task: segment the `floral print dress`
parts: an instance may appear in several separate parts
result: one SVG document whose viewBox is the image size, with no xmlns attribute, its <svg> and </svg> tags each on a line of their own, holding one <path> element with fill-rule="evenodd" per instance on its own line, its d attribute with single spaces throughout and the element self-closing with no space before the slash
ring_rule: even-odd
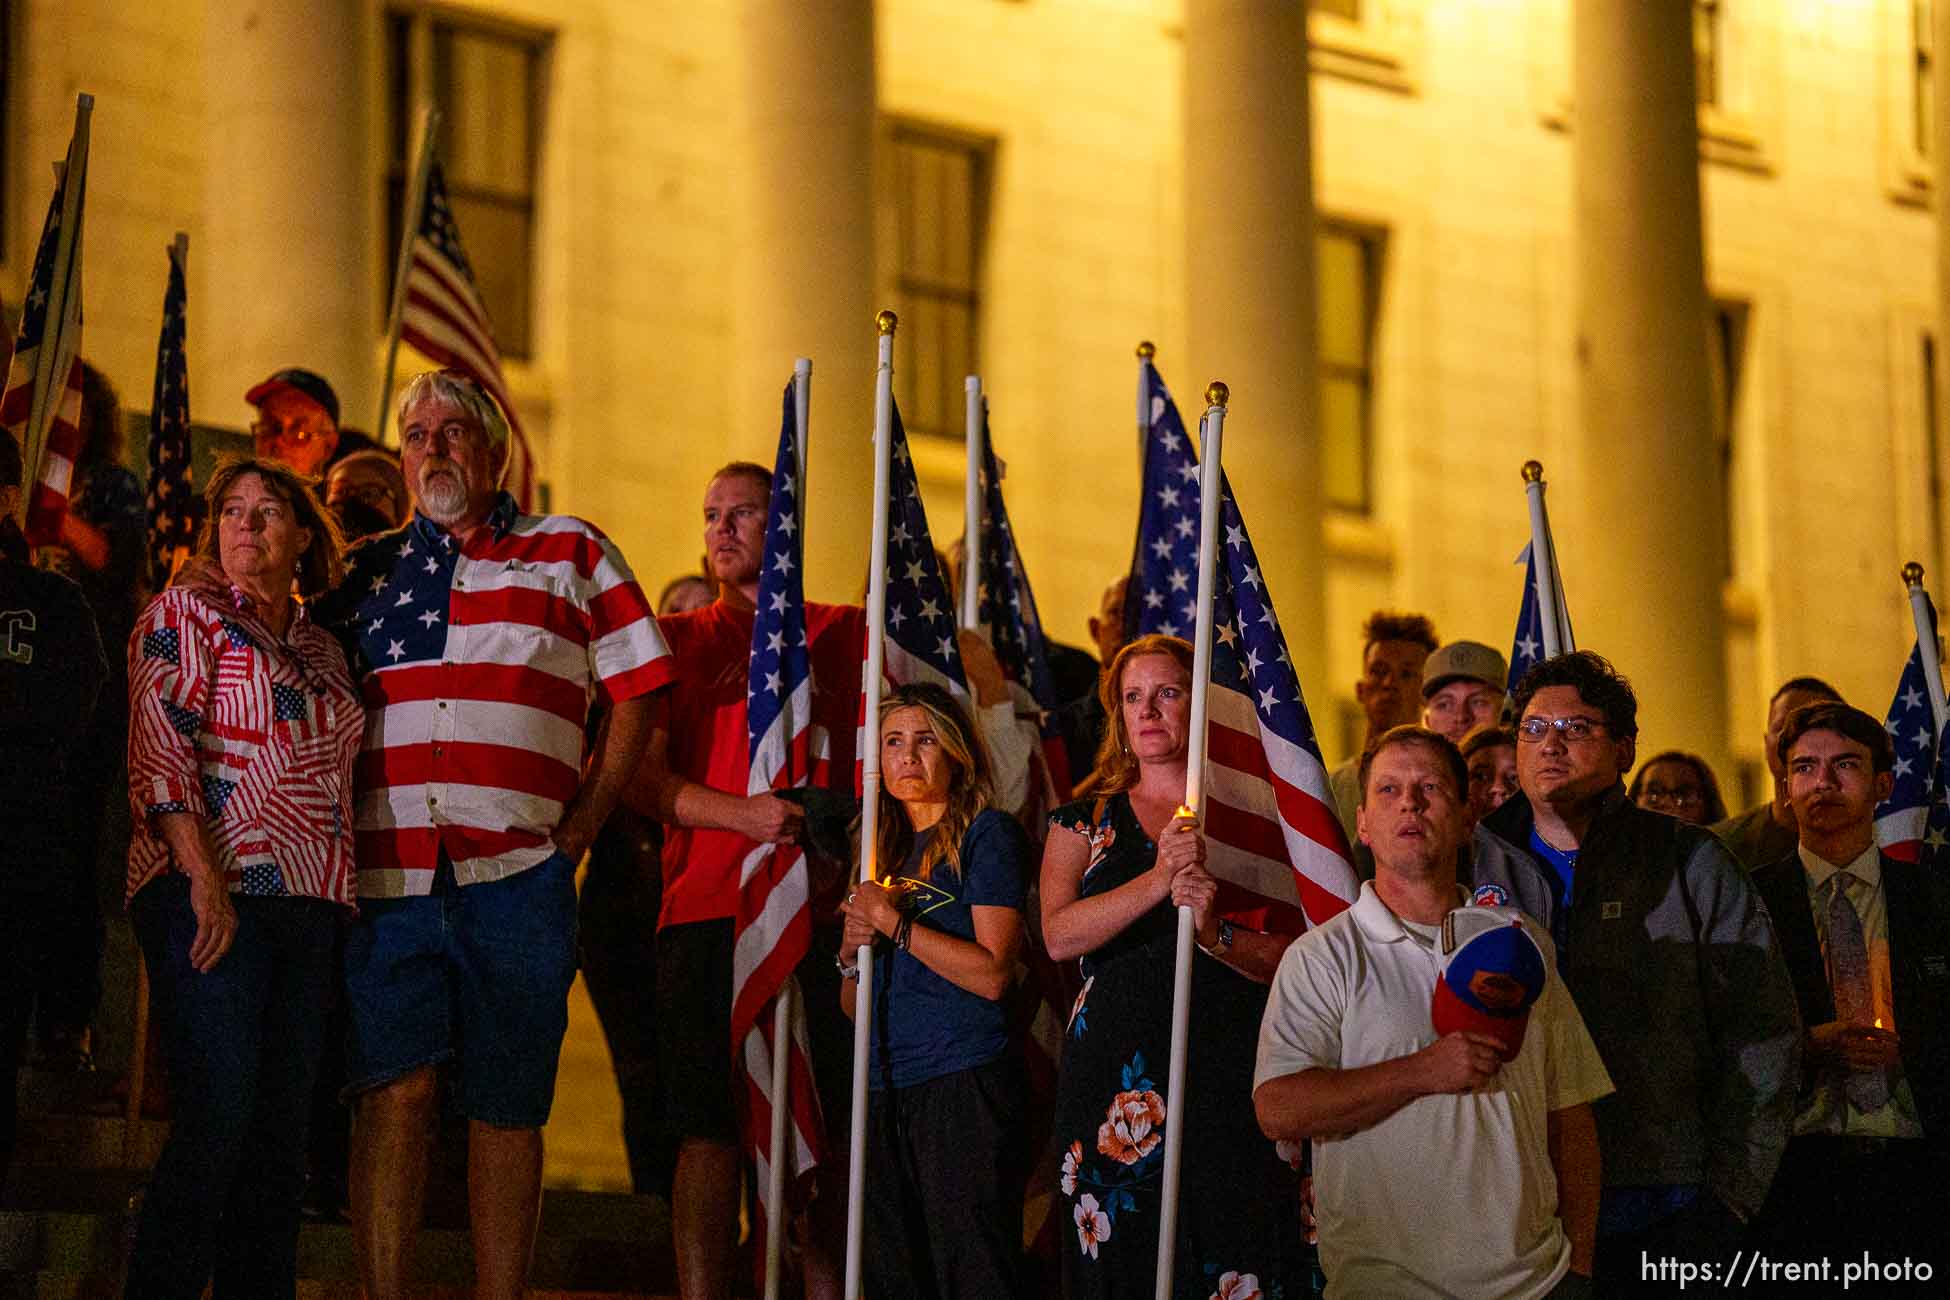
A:
<svg viewBox="0 0 1950 1300">
<path fill-rule="evenodd" d="M 1080 961 L 1084 982 L 1065 1035 L 1055 1115 L 1060 1200 L 1076 1233 L 1062 1252 L 1063 1294 L 1073 1300 L 1149 1300 L 1155 1293 L 1157 1237 L 1165 1132 L 1171 1123 L 1185 1123 L 1173 1294 L 1180 1300 L 1300 1300 L 1309 1295 L 1296 1171 L 1258 1130 L 1251 1097 L 1256 1045 L 1268 990 L 1213 959 L 1194 956 L 1186 1112 L 1177 1113 L 1167 1092 L 1176 936 L 1176 912 L 1166 901 Z M 1122 793 L 1101 801 L 1074 802 L 1051 814 L 1051 824 L 1084 836 L 1091 847 L 1079 896 L 1101 895 L 1151 869 L 1156 851 Z"/>
</svg>

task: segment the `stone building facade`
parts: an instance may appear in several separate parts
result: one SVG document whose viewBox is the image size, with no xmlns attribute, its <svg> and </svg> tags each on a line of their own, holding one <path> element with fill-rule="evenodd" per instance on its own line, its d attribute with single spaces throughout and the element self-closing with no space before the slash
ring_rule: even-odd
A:
<svg viewBox="0 0 1950 1300">
<path fill-rule="evenodd" d="M 146 403 L 169 237 L 189 231 L 191 402 L 200 423 L 243 425 L 245 387 L 280 365 L 306 363 L 334 379 L 353 423 L 370 427 L 378 397 L 399 177 L 416 104 L 440 103 L 463 232 L 489 289 L 553 506 L 590 517 L 617 538 L 651 584 L 694 564 L 703 478 L 726 459 L 769 459 L 793 356 L 813 356 L 811 571 L 816 596 L 856 597 L 864 574 L 874 309 L 902 311 L 896 366 L 939 542 L 959 532 L 958 391 L 971 365 L 985 377 L 1012 512 L 1051 631 L 1077 642 L 1099 590 L 1129 559 L 1136 493 L 1133 344 L 1149 338 L 1188 415 L 1210 377 L 1232 385 L 1228 459 L 1331 759 L 1353 742 L 1359 622 L 1376 605 L 1427 610 L 1445 634 L 1509 643 L 1527 528 L 1518 465 L 1532 455 L 1546 464 L 1565 580 L 1582 644 L 1610 653 L 1643 687 L 1646 745 L 1695 747 L 1754 779 L 1766 692 L 1782 675 L 1816 671 L 1879 712 L 1912 635 L 1896 572 L 1911 557 L 1947 577 L 1937 323 L 1938 26 L 1924 0 L 1315 0 L 1011 0 L 482 0 L 426 6 L 377 0 L 17 0 L 7 5 L 0 291 L 17 300 L 79 89 L 97 94 L 85 254 L 86 347 L 134 407 Z"/>
</svg>

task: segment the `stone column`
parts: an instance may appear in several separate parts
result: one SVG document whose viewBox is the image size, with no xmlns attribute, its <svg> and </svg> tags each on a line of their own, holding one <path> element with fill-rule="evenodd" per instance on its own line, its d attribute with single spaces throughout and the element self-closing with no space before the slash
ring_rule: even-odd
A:
<svg viewBox="0 0 1950 1300">
<path fill-rule="evenodd" d="M 1690 5 L 1684 0 L 1577 0 L 1574 17 L 1574 222 L 1580 433 L 1572 474 L 1553 477 L 1552 518 L 1578 645 L 1609 657 L 1637 687 L 1644 746 L 1692 748 L 1719 765 L 1727 756 L 1728 693 L 1723 604 L 1722 474 L 1714 451 Z M 1513 510 L 1519 501 L 1515 465 L 1508 483 Z"/>
<path fill-rule="evenodd" d="M 1322 520 L 1324 498 L 1318 479 L 1314 241 L 1306 6 L 1286 0 L 1185 0 L 1184 155 L 1188 365 L 1163 361 L 1188 425 L 1202 412 L 1207 381 L 1222 378 L 1231 389 L 1225 441 L 1225 461 L 1283 623 L 1303 688 L 1326 700 Z"/>
<path fill-rule="evenodd" d="M 1937 0 L 1932 9 L 1933 31 L 1931 71 L 1934 109 L 1929 150 L 1933 173 L 1933 197 L 1937 236 L 1937 308 L 1934 332 L 1936 373 L 1934 417 L 1938 431 L 1950 428 L 1950 385 L 1944 381 L 1950 374 L 1950 0 Z M 1946 550 L 1921 557 L 1926 567 L 1926 579 L 1939 591 L 1944 590 L 1944 565 L 1950 562 L 1950 538 L 1941 538 Z"/>
<path fill-rule="evenodd" d="M 339 394 L 345 423 L 370 429 L 375 412 L 374 353 L 384 324 L 376 300 L 380 289 L 368 263 L 368 226 L 378 174 L 365 166 L 368 89 L 360 71 L 364 36 L 354 0 L 322 0 L 300 5 L 237 4 L 211 0 L 204 6 L 205 193 L 199 226 L 191 227 L 191 322 L 198 420 L 244 426 L 252 415 L 242 396 L 248 387 L 280 368 L 299 365 L 324 375 Z M 198 350 L 195 338 L 217 344 Z"/>
<path fill-rule="evenodd" d="M 875 369 L 873 167 L 876 103 L 873 0 L 743 0 L 738 15 L 744 86 L 736 316 L 737 362 L 729 372 L 739 388 L 729 405 L 740 424 L 732 441 L 761 447 L 767 465 L 776 446 L 780 390 L 799 355 L 814 362 L 809 441 L 807 544 L 808 597 L 857 602 L 864 586 L 871 517 L 873 384 Z M 895 365 L 902 366 L 905 350 L 897 339 Z"/>
</svg>

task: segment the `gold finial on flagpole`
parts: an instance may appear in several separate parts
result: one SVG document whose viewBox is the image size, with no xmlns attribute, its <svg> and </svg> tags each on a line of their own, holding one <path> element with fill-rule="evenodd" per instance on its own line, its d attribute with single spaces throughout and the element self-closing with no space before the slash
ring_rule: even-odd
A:
<svg viewBox="0 0 1950 1300">
<path fill-rule="evenodd" d="M 891 335 L 895 333 L 897 327 L 898 319 L 894 311 L 882 309 L 876 316 L 876 325 L 877 333 L 882 336 Z"/>
<path fill-rule="evenodd" d="M 1543 467 L 1539 461 L 1532 459 L 1525 462 L 1521 469 L 1522 479 L 1526 484 L 1540 482 L 1543 476 Z"/>
<path fill-rule="evenodd" d="M 1229 388 L 1223 381 L 1215 380 L 1208 385 L 1206 396 L 1208 404 L 1223 407 L 1227 405 L 1229 398 Z"/>
<path fill-rule="evenodd" d="M 1924 578 L 1924 568 L 1920 563 L 1913 560 L 1904 565 L 1901 572 L 1902 580 L 1907 587 L 1914 587 L 1920 585 Z"/>
<path fill-rule="evenodd" d="M 1155 346 L 1149 339 L 1137 343 L 1135 351 L 1138 358 L 1144 360 L 1151 360 L 1155 355 Z"/>
</svg>

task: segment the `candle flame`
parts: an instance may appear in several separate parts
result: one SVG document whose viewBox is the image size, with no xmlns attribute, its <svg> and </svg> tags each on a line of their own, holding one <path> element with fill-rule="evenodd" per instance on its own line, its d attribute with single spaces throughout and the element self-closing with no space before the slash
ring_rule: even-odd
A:
<svg viewBox="0 0 1950 1300">
<path fill-rule="evenodd" d="M 1879 1016 L 1874 1019 L 1874 1028 L 1881 1030 L 1884 1026 Z"/>
<path fill-rule="evenodd" d="M 1192 809 L 1181 803 L 1178 807 L 1174 815 L 1175 818 L 1179 818 L 1196 819 L 1196 815 Z"/>
</svg>

